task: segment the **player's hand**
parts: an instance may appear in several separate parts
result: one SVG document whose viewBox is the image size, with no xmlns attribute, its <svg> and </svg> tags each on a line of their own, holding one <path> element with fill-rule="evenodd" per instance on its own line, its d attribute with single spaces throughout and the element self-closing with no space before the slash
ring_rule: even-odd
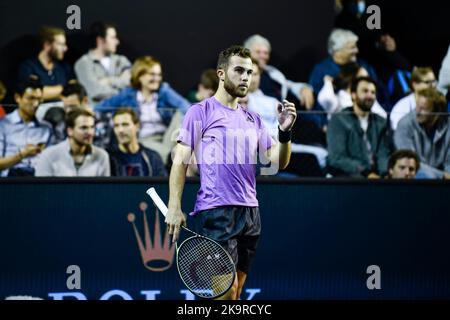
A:
<svg viewBox="0 0 450 320">
<path fill-rule="evenodd" d="M 173 242 L 176 242 L 178 238 L 181 226 L 181 225 L 186 226 L 186 215 L 182 212 L 180 208 L 171 208 L 169 207 L 165 220 L 166 223 L 168 227 L 168 231 L 170 235 L 173 235 Z"/>
<path fill-rule="evenodd" d="M 291 130 L 295 122 L 297 115 L 296 109 L 294 104 L 286 100 L 283 100 L 283 103 L 279 103 L 277 109 L 279 126 L 281 130 L 286 132 Z"/>
</svg>

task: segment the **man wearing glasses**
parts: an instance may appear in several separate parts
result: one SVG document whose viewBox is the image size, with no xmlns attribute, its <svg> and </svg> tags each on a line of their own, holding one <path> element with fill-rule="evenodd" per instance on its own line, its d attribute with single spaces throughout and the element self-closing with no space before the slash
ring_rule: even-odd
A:
<svg viewBox="0 0 450 320">
<path fill-rule="evenodd" d="M 15 94 L 15 100 L 18 105 L 18 109 L 8 115 L 0 121 L 0 176 L 33 176 L 36 157 L 50 142 L 51 134 L 51 129 L 48 125 L 38 122 L 35 116 L 37 109 L 42 101 L 43 91 L 42 85 L 35 79 L 29 79 L 23 83 L 19 84 Z"/>
<path fill-rule="evenodd" d="M 418 67 L 413 70 L 411 77 L 411 85 L 412 93 L 403 98 L 399 100 L 393 108 L 390 115 L 390 120 L 392 129 L 395 130 L 397 129 L 398 123 L 402 118 L 410 112 L 416 110 L 417 101 L 418 97 L 418 93 L 422 90 L 428 88 L 435 88 L 437 84 L 437 80 L 431 67 Z"/>
</svg>

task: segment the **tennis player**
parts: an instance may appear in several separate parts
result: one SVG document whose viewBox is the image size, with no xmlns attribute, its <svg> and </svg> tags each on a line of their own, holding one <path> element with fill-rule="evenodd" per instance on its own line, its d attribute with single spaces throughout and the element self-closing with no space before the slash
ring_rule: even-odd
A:
<svg viewBox="0 0 450 320">
<path fill-rule="evenodd" d="M 295 105 L 285 100 L 278 107 L 279 133 L 277 142 L 272 140 L 258 115 L 248 111 L 238 104 L 238 99 L 246 96 L 252 77 L 252 63 L 249 50 L 237 45 L 228 48 L 221 52 L 218 59 L 217 72 L 220 81 L 218 89 L 214 96 L 191 106 L 185 116 L 173 155 L 173 164 L 170 176 L 170 194 L 166 221 L 169 233 L 173 235 L 173 242 L 178 238 L 180 226 L 186 224 L 186 218 L 181 209 L 181 200 L 189 161 L 193 151 L 198 163 L 201 183 L 193 213 L 201 226 L 200 233 L 218 242 L 230 253 L 236 266 L 237 276 L 232 288 L 221 298 L 235 300 L 239 299 L 255 253 L 261 229 L 260 215 L 256 195 L 256 178 L 257 163 L 270 162 L 271 166 L 276 165 L 283 169 L 289 164 L 291 149 L 291 131 L 296 118 Z"/>
</svg>

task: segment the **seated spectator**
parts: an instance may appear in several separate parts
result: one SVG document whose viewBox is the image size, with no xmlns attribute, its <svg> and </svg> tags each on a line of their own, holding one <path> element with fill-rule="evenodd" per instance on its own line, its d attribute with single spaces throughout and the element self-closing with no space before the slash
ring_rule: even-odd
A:
<svg viewBox="0 0 450 320">
<path fill-rule="evenodd" d="M 166 82 L 162 82 L 162 72 L 161 63 L 152 57 L 146 56 L 136 59 L 132 67 L 131 74 L 131 86 L 124 89 L 117 95 L 103 101 L 95 106 L 95 111 L 100 112 L 112 112 L 121 107 L 126 106 L 131 107 L 138 113 L 140 121 L 140 127 L 139 136 L 140 142 L 146 147 L 157 151 L 166 162 L 169 154 L 175 141 L 171 141 L 172 134 L 175 130 L 180 128 L 182 116 L 190 106 L 189 102 L 174 90 Z"/>
<path fill-rule="evenodd" d="M 138 143 L 139 119 L 135 111 L 130 108 L 119 108 L 115 113 L 113 117 L 114 129 L 115 136 L 118 143 L 116 146 L 112 146 L 108 151 L 110 157 L 111 171 L 111 176 L 130 176 L 153 177 L 166 177 L 167 173 L 160 155 L 156 152 Z"/>
<path fill-rule="evenodd" d="M 341 70 L 342 66 L 356 62 L 367 71 L 370 77 L 376 81 L 377 81 L 377 77 L 373 68 L 366 62 L 357 58 L 358 52 L 358 48 L 357 44 L 358 38 L 353 32 L 341 29 L 334 29 L 330 35 L 328 41 L 328 52 L 330 56 L 314 66 L 313 70 L 310 76 L 309 84 L 313 87 L 315 93 L 317 94 L 323 86 L 323 80 L 326 75 L 335 78 Z"/>
<path fill-rule="evenodd" d="M 290 92 L 301 103 L 299 104 L 308 110 L 312 109 L 314 105 L 314 97 L 312 89 L 307 83 L 295 82 L 287 79 L 282 72 L 273 66 L 269 65 L 268 64 L 271 52 L 271 45 L 268 40 L 260 35 L 256 34 L 251 36 L 244 41 L 244 46 L 250 50 L 253 59 L 257 61 L 261 70 L 261 75 L 260 88 L 264 94 L 275 98 L 281 101 L 287 98 Z"/>
<path fill-rule="evenodd" d="M 279 104 L 279 101 L 272 97 L 265 95 L 260 88 L 260 82 L 261 76 L 259 67 L 257 61 L 253 60 L 253 70 L 252 77 L 247 96 L 239 100 L 239 103 L 250 111 L 254 112 L 260 115 L 265 127 L 273 139 L 278 139 L 278 119 L 277 108 Z M 306 157 L 309 157 L 313 159 L 313 163 L 324 168 L 326 163 L 327 150 L 318 146 L 310 146 L 297 143 L 293 143 L 291 145 L 293 156 L 289 165 L 283 172 L 298 173 L 308 172 L 313 176 L 313 169 L 311 163 L 307 163 L 304 161 L 297 161 L 298 158 L 302 160 Z M 318 160 L 314 161 L 314 156 Z M 298 157 L 294 154 L 300 155 Z"/>
<path fill-rule="evenodd" d="M 38 56 L 25 61 L 20 65 L 19 69 L 18 82 L 24 82 L 32 76 L 37 77 L 39 82 L 43 85 L 43 102 L 49 102 L 58 101 L 63 88 L 70 80 L 75 78 L 71 68 L 67 63 L 63 62 L 64 55 L 67 50 L 66 39 L 64 30 L 52 27 L 43 27 L 40 31 L 41 50 Z"/>
<path fill-rule="evenodd" d="M 274 139 L 278 139 L 278 117 L 277 108 L 279 101 L 272 97 L 266 95 L 261 91 L 260 87 L 260 83 L 261 75 L 259 66 L 255 60 L 253 60 L 253 69 L 252 78 L 251 82 L 249 86 L 248 93 L 244 98 L 239 99 L 239 103 L 248 110 L 259 114 L 263 122 L 265 127 L 269 133 Z"/>
<path fill-rule="evenodd" d="M 0 176 L 34 176 L 36 156 L 49 144 L 51 137 L 51 130 L 50 126 L 38 122 L 35 116 L 36 110 L 42 100 L 43 92 L 43 86 L 34 77 L 18 85 L 14 98 L 19 108 L 9 114 L 4 118 L 0 120 Z"/>
<path fill-rule="evenodd" d="M 394 142 L 397 149 L 405 149 L 414 150 L 418 155 L 421 162 L 421 168 L 417 177 L 435 179 L 450 179 L 450 121 L 447 114 L 442 114 L 447 112 L 447 103 L 445 98 L 436 88 L 427 88 L 418 92 L 416 111 L 411 112 L 400 120 L 397 129 L 394 134 Z"/>
<path fill-rule="evenodd" d="M 416 176 L 416 174 L 420 167 L 420 161 L 417 155 L 414 151 L 410 150 L 398 150 L 393 153 L 389 159 L 388 164 L 388 171 L 389 169 L 388 178 L 391 179 L 414 179 Z"/>
<path fill-rule="evenodd" d="M 353 108 L 349 109 L 345 109 L 340 112 L 333 115 L 330 121 L 327 134 L 328 148 L 328 165 L 330 169 L 330 173 L 335 176 L 365 177 L 370 178 L 378 178 L 387 173 L 387 164 L 390 152 L 385 133 L 387 126 L 386 120 L 376 114 L 370 112 L 375 102 L 376 96 L 376 84 L 372 78 L 365 77 L 355 79 L 352 85 L 351 91 L 353 103 Z"/>
<path fill-rule="evenodd" d="M 94 113 L 88 109 L 74 108 L 66 116 L 66 125 L 68 138 L 66 140 L 48 148 L 42 153 L 36 164 L 36 176 L 110 176 L 110 168 L 109 157 L 106 151 L 100 148 L 93 146 L 93 141 L 95 130 L 95 120 Z"/>
<path fill-rule="evenodd" d="M 428 88 L 432 88 L 436 87 L 437 82 L 432 68 L 428 67 L 418 67 L 413 70 L 411 77 L 411 87 L 413 92 L 405 97 L 401 99 L 396 103 L 391 112 L 390 117 L 390 121 L 392 129 L 396 130 L 398 123 L 403 117 L 416 109 L 416 103 L 419 91 Z"/>
<path fill-rule="evenodd" d="M 215 69 L 207 69 L 202 73 L 200 82 L 198 85 L 197 91 L 190 91 L 187 97 L 187 100 L 192 103 L 196 103 L 208 98 L 214 95 L 217 90 L 219 83 L 219 79 Z"/>
<path fill-rule="evenodd" d="M 387 31 L 382 29 L 378 30 L 376 29 L 372 30 L 368 29 L 367 24 L 369 16 L 365 11 L 366 7 L 364 0 L 342 0 L 342 9 L 336 17 L 334 27 L 351 31 L 357 35 L 359 39 L 358 44 L 360 51 L 359 55 L 373 66 L 383 82 L 388 83 L 390 79 L 397 70 L 411 70 L 411 66 L 409 62 L 397 49 L 397 45 L 395 40 Z M 386 24 L 382 24 L 383 28 Z"/>
<path fill-rule="evenodd" d="M 323 108 L 328 114 L 328 119 L 330 119 L 332 114 L 340 111 L 345 108 L 353 106 L 351 94 L 351 84 L 357 77 L 368 77 L 368 71 L 356 63 L 350 63 L 341 67 L 341 70 L 334 80 L 331 76 L 324 76 L 324 85 L 318 94 L 318 101 Z M 375 113 L 386 119 L 387 117 L 387 113 L 376 100 L 371 110 L 371 112 Z"/>
<path fill-rule="evenodd" d="M 36 116 L 39 121 L 45 121 L 52 125 L 54 136 L 53 134 L 52 144 L 56 144 L 66 139 L 67 137 L 65 125 L 65 114 L 69 112 L 74 107 L 89 108 L 87 98 L 86 92 L 80 84 L 74 80 L 71 80 L 68 84 L 64 86 L 63 92 L 61 94 L 61 103 L 51 106 L 48 105 L 39 107 L 37 111 Z"/>
<path fill-rule="evenodd" d="M 6 89 L 3 83 L 0 80 L 0 103 L 3 100 L 6 94 Z M 0 105 L 0 119 L 4 118 L 5 117 L 6 113 L 2 105 Z"/>
<path fill-rule="evenodd" d="M 90 51 L 81 57 L 75 64 L 75 70 L 78 80 L 85 88 L 88 94 L 90 103 L 94 104 L 113 96 L 125 87 L 129 85 L 130 79 L 130 71 L 131 63 L 125 56 L 116 54 L 117 48 L 119 41 L 116 29 L 113 25 L 102 22 L 96 22 L 91 25 L 89 31 Z"/>
</svg>

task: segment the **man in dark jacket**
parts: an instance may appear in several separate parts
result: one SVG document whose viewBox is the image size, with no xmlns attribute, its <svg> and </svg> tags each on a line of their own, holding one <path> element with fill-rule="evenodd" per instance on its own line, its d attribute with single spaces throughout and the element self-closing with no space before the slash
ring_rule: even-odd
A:
<svg viewBox="0 0 450 320">
<path fill-rule="evenodd" d="M 389 143 L 387 143 L 386 130 L 387 123 L 385 119 L 375 114 L 370 112 L 376 98 L 376 84 L 371 78 L 365 77 L 361 77 L 356 79 L 352 85 L 351 92 L 353 103 L 353 107 L 344 109 L 332 117 L 329 126 L 327 134 L 328 148 L 328 165 L 332 174 L 337 175 L 356 177 L 378 178 L 387 173 L 387 165 L 390 153 Z"/>
<path fill-rule="evenodd" d="M 143 146 L 138 143 L 137 133 L 139 129 L 139 120 L 137 115 L 132 108 L 119 108 L 115 113 L 113 117 L 114 131 L 118 144 L 112 147 L 108 151 L 110 156 L 111 168 L 111 176 L 125 176 L 166 177 L 167 173 L 160 155 L 156 152 Z"/>
</svg>

